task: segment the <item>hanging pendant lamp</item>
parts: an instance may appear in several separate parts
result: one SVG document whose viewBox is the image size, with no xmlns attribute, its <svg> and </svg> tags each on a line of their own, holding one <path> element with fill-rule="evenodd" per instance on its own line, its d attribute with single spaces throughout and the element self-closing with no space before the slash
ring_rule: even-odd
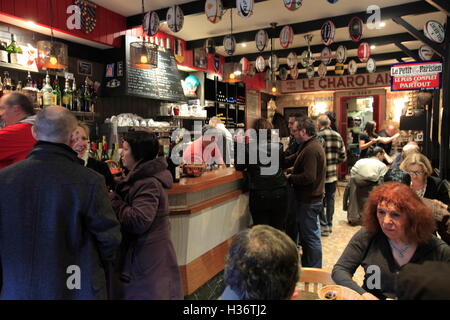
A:
<svg viewBox="0 0 450 320">
<path fill-rule="evenodd" d="M 40 69 L 68 69 L 68 48 L 66 44 L 54 40 L 53 25 L 53 0 L 49 0 L 50 17 L 51 41 L 45 40 L 37 41 L 37 45 L 38 55 L 37 64 Z"/>
<path fill-rule="evenodd" d="M 152 69 L 158 67 L 158 51 L 157 46 L 149 42 L 144 41 L 138 41 L 130 43 L 130 67 L 137 69 Z M 144 0 L 142 0 L 143 29 L 144 27 L 144 17 L 145 13 L 144 4 Z"/>
<path fill-rule="evenodd" d="M 223 64 L 222 74 L 223 80 L 221 81 L 231 83 L 242 82 L 244 77 L 244 75 L 242 71 L 242 66 L 240 62 L 228 62 Z M 231 30 L 229 37 L 233 39 L 233 42 L 234 38 L 232 34 L 233 30 L 232 9 L 233 8 L 230 8 Z M 235 42 L 234 41 L 232 51 L 234 52 Z M 225 46 L 226 48 L 226 41 L 224 41 Z M 224 49 L 227 50 L 227 48 Z"/>
</svg>

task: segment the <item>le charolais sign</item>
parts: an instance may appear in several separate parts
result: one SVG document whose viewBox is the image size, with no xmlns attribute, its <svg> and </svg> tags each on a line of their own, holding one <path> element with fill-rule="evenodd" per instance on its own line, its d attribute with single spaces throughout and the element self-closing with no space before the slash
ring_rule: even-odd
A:
<svg viewBox="0 0 450 320">
<path fill-rule="evenodd" d="M 369 88 L 380 87 L 386 87 L 390 86 L 390 75 L 388 71 L 376 73 L 341 76 L 330 76 L 322 78 L 302 79 L 294 80 L 280 81 L 281 85 L 281 93 L 309 92 L 327 90 L 345 90 Z"/>
<path fill-rule="evenodd" d="M 442 63 L 438 61 L 430 61 L 426 62 L 400 63 L 391 66 L 391 91 L 412 90 L 439 89 L 442 85 Z"/>
</svg>

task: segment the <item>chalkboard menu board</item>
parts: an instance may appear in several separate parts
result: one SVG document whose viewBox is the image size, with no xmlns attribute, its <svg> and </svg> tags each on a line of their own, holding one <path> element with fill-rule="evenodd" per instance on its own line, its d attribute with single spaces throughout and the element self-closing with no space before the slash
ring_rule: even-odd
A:
<svg viewBox="0 0 450 320">
<path fill-rule="evenodd" d="M 135 69 L 130 67 L 130 51 L 129 53 L 130 42 L 138 40 L 127 36 L 126 39 L 126 63 L 127 67 L 126 78 L 126 94 L 128 95 L 170 101 L 186 101 L 181 83 L 181 77 L 177 67 L 176 61 L 174 57 L 173 51 L 169 50 L 163 51 L 159 50 L 158 68 L 152 69 Z"/>
</svg>

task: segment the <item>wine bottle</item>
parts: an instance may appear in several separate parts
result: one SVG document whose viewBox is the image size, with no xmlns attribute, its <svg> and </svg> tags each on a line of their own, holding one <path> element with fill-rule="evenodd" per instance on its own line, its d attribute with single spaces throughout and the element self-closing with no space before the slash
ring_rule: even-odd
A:
<svg viewBox="0 0 450 320">
<path fill-rule="evenodd" d="M 45 84 L 42 89 L 43 102 L 43 106 L 46 107 L 52 105 L 53 95 L 53 89 L 50 84 L 50 77 L 47 71 L 47 74 L 45 78 Z"/>
<path fill-rule="evenodd" d="M 53 93 L 52 91 L 53 97 L 53 105 L 61 106 L 62 104 L 61 97 L 62 99 L 62 94 L 59 86 L 59 82 L 57 78 L 56 78 L 54 82 Z"/>
<path fill-rule="evenodd" d="M 72 90 L 70 86 L 69 80 L 70 79 L 66 78 L 65 83 L 64 93 L 63 95 L 62 102 L 63 106 L 69 110 L 72 110 L 72 106 L 73 98 Z"/>
<path fill-rule="evenodd" d="M 11 34 L 11 43 L 6 47 L 6 51 L 7 51 L 9 55 L 9 59 L 10 63 L 17 64 L 19 63 L 19 60 L 18 55 L 22 53 L 22 49 L 19 47 L 17 45 L 14 34 Z"/>
<path fill-rule="evenodd" d="M 80 111 L 79 97 L 79 93 L 76 86 L 76 82 L 74 78 L 72 88 L 72 111 Z"/>
</svg>

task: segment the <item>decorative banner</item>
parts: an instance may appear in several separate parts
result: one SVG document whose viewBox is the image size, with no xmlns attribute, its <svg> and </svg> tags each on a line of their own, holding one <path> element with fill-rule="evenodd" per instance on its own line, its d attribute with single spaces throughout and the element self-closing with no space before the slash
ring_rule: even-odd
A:
<svg viewBox="0 0 450 320">
<path fill-rule="evenodd" d="M 265 70 L 266 66 L 265 60 L 263 56 L 258 56 L 258 58 L 256 60 L 256 68 L 258 72 L 263 72 Z"/>
<path fill-rule="evenodd" d="M 287 64 L 290 69 L 293 69 L 298 63 L 298 59 L 297 55 L 293 50 L 292 53 L 291 51 L 287 57 Z"/>
<path fill-rule="evenodd" d="M 154 36 L 159 30 L 160 22 L 158 14 L 154 11 L 150 11 L 145 15 L 144 20 L 144 33 L 148 35 L 149 36 Z"/>
<path fill-rule="evenodd" d="M 323 64 L 327 65 L 331 63 L 333 56 L 331 49 L 328 47 L 324 47 L 323 51 L 322 49 L 320 60 L 321 60 Z"/>
<path fill-rule="evenodd" d="M 264 30 L 259 30 L 256 35 L 255 38 L 256 47 L 260 52 L 264 51 L 265 48 L 267 44 L 269 38 L 267 32 Z"/>
<path fill-rule="evenodd" d="M 321 29 L 321 33 L 322 41 L 326 46 L 328 46 L 334 41 L 335 33 L 336 29 L 334 23 L 330 20 L 328 20 L 328 21 L 324 23 Z"/>
<path fill-rule="evenodd" d="M 91 1 L 85 0 L 75 0 L 74 4 L 80 8 L 81 18 L 81 28 L 86 34 L 90 33 L 95 29 L 96 25 L 96 4 L 92 3 Z"/>
<path fill-rule="evenodd" d="M 356 74 L 358 67 L 358 66 L 355 60 L 351 59 L 348 65 L 348 68 L 349 74 L 353 75 Z"/>
<path fill-rule="evenodd" d="M 306 73 L 309 79 L 312 79 L 313 78 L 315 73 L 314 66 L 307 66 L 307 68 Z"/>
<path fill-rule="evenodd" d="M 214 54 L 216 52 L 214 40 L 213 38 L 209 38 L 205 41 L 205 45 L 206 53 L 210 54 Z"/>
<path fill-rule="evenodd" d="M 361 39 L 363 34 L 364 28 L 364 23 L 360 18 L 355 16 L 350 21 L 348 26 L 349 30 L 349 35 L 352 40 L 352 41 L 357 42 Z"/>
<path fill-rule="evenodd" d="M 214 68 L 215 72 L 219 72 L 220 68 L 220 56 L 216 55 L 214 55 Z"/>
<path fill-rule="evenodd" d="M 242 73 L 245 75 L 247 75 L 249 71 L 249 62 L 247 58 L 243 57 L 240 61 Z"/>
<path fill-rule="evenodd" d="M 401 63 L 395 64 L 391 66 L 391 91 L 412 90 L 439 89 L 442 85 L 442 63 L 438 61 L 434 61 L 430 62 L 423 62 Z"/>
<path fill-rule="evenodd" d="M 343 64 L 344 64 L 347 58 L 347 50 L 345 46 L 341 45 L 337 48 L 336 53 L 336 59 L 338 63 Z"/>
<path fill-rule="evenodd" d="M 293 11 L 294 11 L 300 8 L 302 5 L 303 0 L 283 0 L 285 6 L 288 10 Z"/>
<path fill-rule="evenodd" d="M 279 76 L 281 80 L 287 80 L 288 75 L 288 71 L 287 70 L 285 67 L 281 67 L 279 72 Z"/>
<path fill-rule="evenodd" d="M 434 54 L 433 50 L 428 46 L 427 45 L 423 45 L 419 48 L 418 52 L 419 56 L 422 60 L 427 61 L 431 60 Z"/>
<path fill-rule="evenodd" d="M 318 68 L 318 75 L 321 77 L 325 77 L 325 76 L 327 72 L 327 66 L 323 63 L 321 63 Z"/>
<path fill-rule="evenodd" d="M 234 51 L 235 53 L 236 42 L 235 37 L 232 35 L 226 35 L 224 38 L 223 43 L 224 49 L 228 55 L 233 55 Z"/>
<path fill-rule="evenodd" d="M 293 80 L 296 80 L 297 79 L 299 74 L 299 70 L 297 65 L 295 65 L 295 67 L 290 70 L 290 75 Z"/>
<path fill-rule="evenodd" d="M 277 54 L 272 54 L 269 58 L 269 68 L 273 71 L 277 71 L 279 67 L 279 63 L 278 58 L 276 55 Z"/>
<path fill-rule="evenodd" d="M 207 18 L 210 22 L 215 24 L 221 21 L 223 14 L 223 5 L 221 0 L 207 0 L 205 3 L 205 14 Z"/>
<path fill-rule="evenodd" d="M 336 63 L 335 67 L 335 71 L 336 75 L 342 75 L 344 74 L 345 66 L 343 63 Z"/>
<path fill-rule="evenodd" d="M 239 16 L 240 16 L 243 18 L 247 18 L 251 16 L 253 12 L 253 7 L 254 1 L 252 0 L 236 0 L 236 7 L 238 11 Z"/>
<path fill-rule="evenodd" d="M 280 44 L 282 48 L 286 49 L 292 44 L 293 40 L 294 33 L 292 27 L 290 26 L 284 26 L 281 31 L 280 34 L 279 38 L 280 40 Z"/>
<path fill-rule="evenodd" d="M 173 6 L 168 9 L 166 17 L 167 22 L 169 29 L 173 32 L 179 32 L 182 28 L 184 24 L 184 15 L 182 9 L 178 6 Z"/>
<path fill-rule="evenodd" d="M 280 91 L 284 94 L 300 92 L 325 91 L 326 90 L 348 90 L 379 87 L 386 87 L 390 86 L 390 76 L 389 72 L 381 72 L 379 73 L 365 74 L 338 76 L 329 76 L 324 78 L 304 79 L 280 81 Z"/>
<path fill-rule="evenodd" d="M 370 73 L 371 73 L 375 72 L 376 68 L 376 62 L 373 58 L 369 58 L 366 64 L 366 70 Z"/>
<path fill-rule="evenodd" d="M 445 29 L 443 25 L 437 21 L 433 20 L 430 20 L 425 24 L 424 29 L 424 35 L 432 41 L 438 43 L 443 43 L 445 38 Z"/>
<path fill-rule="evenodd" d="M 370 58 L 370 45 L 366 42 L 362 42 L 364 43 L 361 43 L 358 49 L 358 57 L 360 60 L 360 61 L 364 63 L 365 62 Z"/>
</svg>

